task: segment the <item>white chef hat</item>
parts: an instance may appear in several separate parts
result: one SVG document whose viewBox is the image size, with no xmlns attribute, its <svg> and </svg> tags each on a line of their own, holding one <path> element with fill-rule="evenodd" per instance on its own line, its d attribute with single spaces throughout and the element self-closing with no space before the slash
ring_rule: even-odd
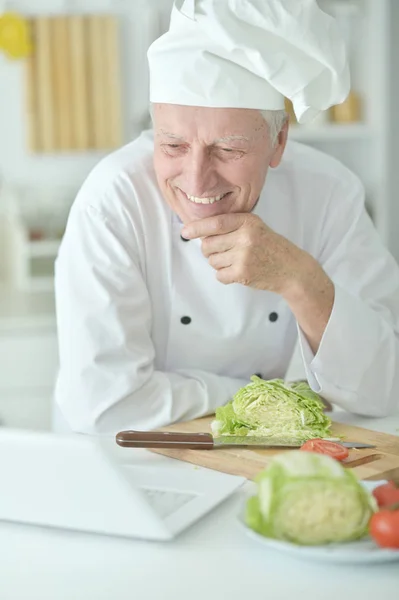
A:
<svg viewBox="0 0 399 600">
<path fill-rule="evenodd" d="M 169 31 L 153 42 L 148 51 L 150 78 L 150 102 L 197 106 L 245 108 L 275 110 L 284 108 L 284 97 L 291 99 L 298 123 L 311 121 L 319 112 L 344 101 L 349 91 L 350 83 L 345 44 L 341 38 L 334 19 L 319 8 L 316 0 L 175 0 L 172 11 Z"/>
</svg>

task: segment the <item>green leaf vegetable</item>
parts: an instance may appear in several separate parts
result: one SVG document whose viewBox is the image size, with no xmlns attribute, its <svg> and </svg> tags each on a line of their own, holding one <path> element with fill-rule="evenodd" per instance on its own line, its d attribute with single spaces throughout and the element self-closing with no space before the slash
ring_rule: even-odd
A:
<svg viewBox="0 0 399 600">
<path fill-rule="evenodd" d="M 304 441 L 308 439 L 328 437 L 331 424 L 331 419 L 326 416 L 323 410 L 323 404 L 320 398 L 305 382 L 287 383 L 280 379 L 263 380 L 254 375 L 249 384 L 239 390 L 228 404 L 216 409 L 216 417 L 211 426 L 215 437 L 224 435 L 247 436 L 245 435 L 267 437 L 271 439 L 292 439 Z"/>
<path fill-rule="evenodd" d="M 248 526 L 263 536 L 303 545 L 318 545 L 356 540 L 366 535 L 370 518 L 377 508 L 374 498 L 359 482 L 353 472 L 329 456 L 295 450 L 275 455 L 265 471 L 256 476 L 257 494 L 249 499 L 246 506 L 245 520 Z"/>
</svg>

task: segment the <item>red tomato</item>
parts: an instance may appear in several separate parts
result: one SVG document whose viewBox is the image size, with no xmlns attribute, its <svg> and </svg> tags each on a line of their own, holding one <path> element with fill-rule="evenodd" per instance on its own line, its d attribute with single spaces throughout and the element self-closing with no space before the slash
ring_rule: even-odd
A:
<svg viewBox="0 0 399 600">
<path fill-rule="evenodd" d="M 389 481 L 389 482 L 381 485 L 375 488 L 372 492 L 377 502 L 379 507 L 385 507 L 399 502 L 399 487 L 396 486 L 393 481 Z"/>
<path fill-rule="evenodd" d="M 300 450 L 317 453 L 321 454 L 328 455 L 337 460 L 341 461 L 347 458 L 349 455 L 348 449 L 340 444 L 326 440 L 316 438 L 307 441 L 301 446 Z"/>
<path fill-rule="evenodd" d="M 369 533 L 376 543 L 381 547 L 386 548 L 399 549 L 399 510 L 395 510 L 383 509 L 378 512 L 373 514 L 370 520 L 369 527 Z M 398 509 L 399 505 L 396 505 Z"/>
</svg>

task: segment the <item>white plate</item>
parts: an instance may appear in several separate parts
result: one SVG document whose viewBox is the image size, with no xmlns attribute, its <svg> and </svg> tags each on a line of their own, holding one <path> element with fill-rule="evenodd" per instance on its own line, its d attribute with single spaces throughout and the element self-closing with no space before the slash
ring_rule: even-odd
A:
<svg viewBox="0 0 399 600">
<path fill-rule="evenodd" d="M 288 542 L 272 539 L 264 536 L 254 531 L 245 524 L 244 517 L 245 506 L 239 517 L 239 523 L 249 537 L 260 543 L 270 549 L 284 552 L 302 559 L 307 559 L 332 563 L 359 564 L 382 563 L 386 562 L 399 561 L 399 550 L 384 549 L 377 546 L 373 540 L 369 537 L 353 542 L 335 544 L 331 544 L 320 546 L 303 546 Z M 361 482 L 369 491 L 378 485 L 386 482 L 384 481 L 374 481 L 372 482 Z"/>
</svg>

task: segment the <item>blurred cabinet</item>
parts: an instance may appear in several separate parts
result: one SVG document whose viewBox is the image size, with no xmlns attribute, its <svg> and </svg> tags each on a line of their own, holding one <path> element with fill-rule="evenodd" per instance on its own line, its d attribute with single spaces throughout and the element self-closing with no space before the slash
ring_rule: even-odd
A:
<svg viewBox="0 0 399 600">
<path fill-rule="evenodd" d="M 0 426 L 21 429 L 40 430 L 51 431 L 52 417 L 52 388 L 44 387 L 46 388 L 24 389 L 18 390 L 0 389 Z"/>
<path fill-rule="evenodd" d="M 25 388 L 39 388 L 53 385 L 55 375 L 58 363 L 56 334 L 54 328 L 42 327 L 30 329 L 22 329 L 12 332 L 0 333 L 0 362 L 1 366 L 0 377 L 0 388 L 12 389 Z"/>
<path fill-rule="evenodd" d="M 19 427 L 37 429 L 49 429 L 51 424 L 52 400 L 54 385 L 58 364 L 57 341 L 55 327 L 21 327 L 12 331 L 0 331 L 0 426 Z"/>
<path fill-rule="evenodd" d="M 18 427 L 34 429 L 49 429 L 51 424 L 53 391 L 58 367 L 58 352 L 56 328 L 54 313 L 54 299 L 52 293 L 22 293 L 7 287 L 0 287 L 0 426 Z"/>
</svg>

